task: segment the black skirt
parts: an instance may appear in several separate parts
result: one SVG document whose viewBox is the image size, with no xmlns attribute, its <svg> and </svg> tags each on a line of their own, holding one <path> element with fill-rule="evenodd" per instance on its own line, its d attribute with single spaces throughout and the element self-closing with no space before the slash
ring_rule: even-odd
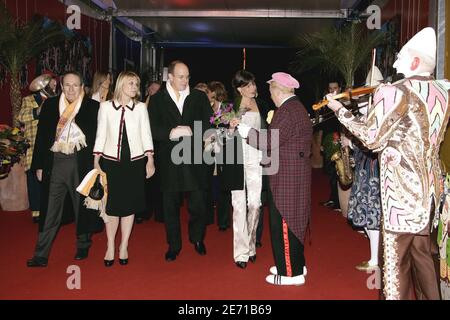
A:
<svg viewBox="0 0 450 320">
<path fill-rule="evenodd" d="M 102 169 L 107 173 L 108 188 L 108 192 L 106 209 L 106 213 L 111 216 L 125 217 L 145 210 L 146 206 L 145 199 L 145 179 L 146 173 L 145 169 L 146 163 L 146 158 L 131 161 L 130 151 L 127 136 L 126 127 L 124 126 L 123 131 L 120 161 L 113 161 L 102 158 Z"/>
</svg>

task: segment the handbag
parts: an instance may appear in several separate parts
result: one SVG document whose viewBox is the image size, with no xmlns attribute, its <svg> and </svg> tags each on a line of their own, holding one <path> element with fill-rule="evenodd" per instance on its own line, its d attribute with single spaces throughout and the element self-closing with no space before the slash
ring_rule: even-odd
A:
<svg viewBox="0 0 450 320">
<path fill-rule="evenodd" d="M 89 192 L 89 197 L 94 200 L 100 200 L 103 198 L 104 194 L 104 190 L 103 186 L 100 181 L 100 174 L 98 174 L 96 179 L 94 183 Z"/>
</svg>

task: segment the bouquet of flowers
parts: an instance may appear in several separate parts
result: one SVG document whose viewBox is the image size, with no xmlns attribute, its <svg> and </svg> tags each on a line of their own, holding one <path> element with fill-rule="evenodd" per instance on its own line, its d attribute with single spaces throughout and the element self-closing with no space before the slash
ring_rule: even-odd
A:
<svg viewBox="0 0 450 320">
<path fill-rule="evenodd" d="M 25 139 L 23 130 L 18 128 L 12 128 L 9 126 L 0 124 L 0 179 L 6 178 L 10 171 L 12 166 L 16 163 L 20 161 L 21 156 L 25 154 L 30 145 L 26 139 Z"/>
<path fill-rule="evenodd" d="M 236 112 L 233 108 L 233 104 L 223 102 L 219 108 L 217 112 L 215 112 L 213 116 L 210 117 L 210 123 L 214 125 L 217 129 L 220 126 L 225 127 L 229 125 L 230 121 L 234 118 L 241 118 L 243 114 L 244 114 L 250 109 L 246 108 L 243 108 Z"/>
<path fill-rule="evenodd" d="M 248 108 L 242 108 L 237 111 L 234 110 L 233 105 L 234 104 L 222 102 L 217 112 L 215 112 L 213 116 L 210 117 L 210 123 L 215 126 L 216 130 L 215 134 L 208 137 L 205 141 L 205 151 L 213 151 L 217 154 L 220 150 L 222 143 L 222 139 L 225 138 L 229 139 L 229 138 L 233 137 L 233 132 L 227 129 L 231 120 L 235 118 L 241 118 L 243 114 L 249 110 Z"/>
</svg>

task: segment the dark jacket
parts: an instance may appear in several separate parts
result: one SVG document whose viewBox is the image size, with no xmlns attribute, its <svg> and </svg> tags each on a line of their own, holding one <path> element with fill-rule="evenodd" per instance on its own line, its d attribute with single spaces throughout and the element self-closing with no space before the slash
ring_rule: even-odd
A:
<svg viewBox="0 0 450 320">
<path fill-rule="evenodd" d="M 222 190 L 242 190 L 244 186 L 244 172 L 242 154 L 242 138 L 237 134 L 233 139 L 224 143 L 222 150 L 223 154 L 219 156 L 223 160 L 223 164 L 218 165 L 218 173 L 220 184 Z M 256 100 L 260 114 L 261 120 L 261 129 L 268 129 L 267 116 L 269 111 L 274 109 L 274 107 L 258 97 Z M 232 163 L 227 162 L 227 152 L 234 148 L 234 158 Z M 267 177 L 263 175 L 263 190 L 267 190 Z"/>
<path fill-rule="evenodd" d="M 43 174 L 41 198 L 41 205 L 39 227 L 41 232 L 44 225 L 48 206 L 49 186 L 53 164 L 54 154 L 50 149 L 55 141 L 56 129 L 60 117 L 59 112 L 59 103 L 60 95 L 46 100 L 43 105 L 40 117 L 33 156 L 31 169 L 35 171 L 39 169 L 43 169 Z M 75 117 L 75 121 L 86 137 L 87 147 L 84 148 L 77 152 L 77 160 L 80 183 L 87 173 L 93 169 L 93 149 L 95 141 L 97 126 L 97 116 L 99 107 L 99 103 L 89 98 L 85 97 L 78 113 Z M 77 226 L 77 234 L 80 234 L 97 231 L 101 224 L 96 211 L 88 209 L 83 205 L 85 197 L 80 195 L 79 212 L 79 220 Z M 73 211 L 70 197 L 66 196 L 65 201 L 63 222 L 73 221 Z"/>
<path fill-rule="evenodd" d="M 209 121 L 212 111 L 206 94 L 196 89 L 191 90 L 184 103 L 182 116 L 175 103 L 170 96 L 165 87 L 152 97 L 151 104 L 149 108 L 149 114 L 153 140 L 157 142 L 156 167 L 158 167 L 161 184 L 161 191 L 172 192 L 183 191 L 204 190 L 208 188 L 209 182 L 208 171 L 203 158 L 204 147 L 203 138 L 203 134 L 206 130 L 211 128 Z M 184 137 L 177 141 L 171 141 L 169 138 L 170 131 L 177 126 L 190 126 L 193 133 L 193 137 Z M 171 157 L 172 151 L 176 147 L 176 154 L 184 156 L 186 160 L 184 163 L 176 164 Z M 186 155 L 183 150 L 181 153 L 177 151 L 181 143 L 190 144 L 190 154 Z M 194 129 L 194 121 L 201 125 L 201 131 L 196 132 Z"/>
</svg>

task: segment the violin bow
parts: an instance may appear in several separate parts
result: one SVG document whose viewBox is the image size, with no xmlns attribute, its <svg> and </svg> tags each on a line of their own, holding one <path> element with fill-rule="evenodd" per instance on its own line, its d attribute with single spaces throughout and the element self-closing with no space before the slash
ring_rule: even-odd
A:
<svg viewBox="0 0 450 320">
<path fill-rule="evenodd" d="M 374 71 L 376 56 L 376 49 L 375 47 L 372 51 L 372 58 L 371 73 L 370 82 L 369 86 L 371 87 L 373 86 L 374 76 Z M 371 111 L 373 95 L 371 95 L 369 96 L 368 111 L 367 111 L 368 113 L 370 109 Z"/>
</svg>

